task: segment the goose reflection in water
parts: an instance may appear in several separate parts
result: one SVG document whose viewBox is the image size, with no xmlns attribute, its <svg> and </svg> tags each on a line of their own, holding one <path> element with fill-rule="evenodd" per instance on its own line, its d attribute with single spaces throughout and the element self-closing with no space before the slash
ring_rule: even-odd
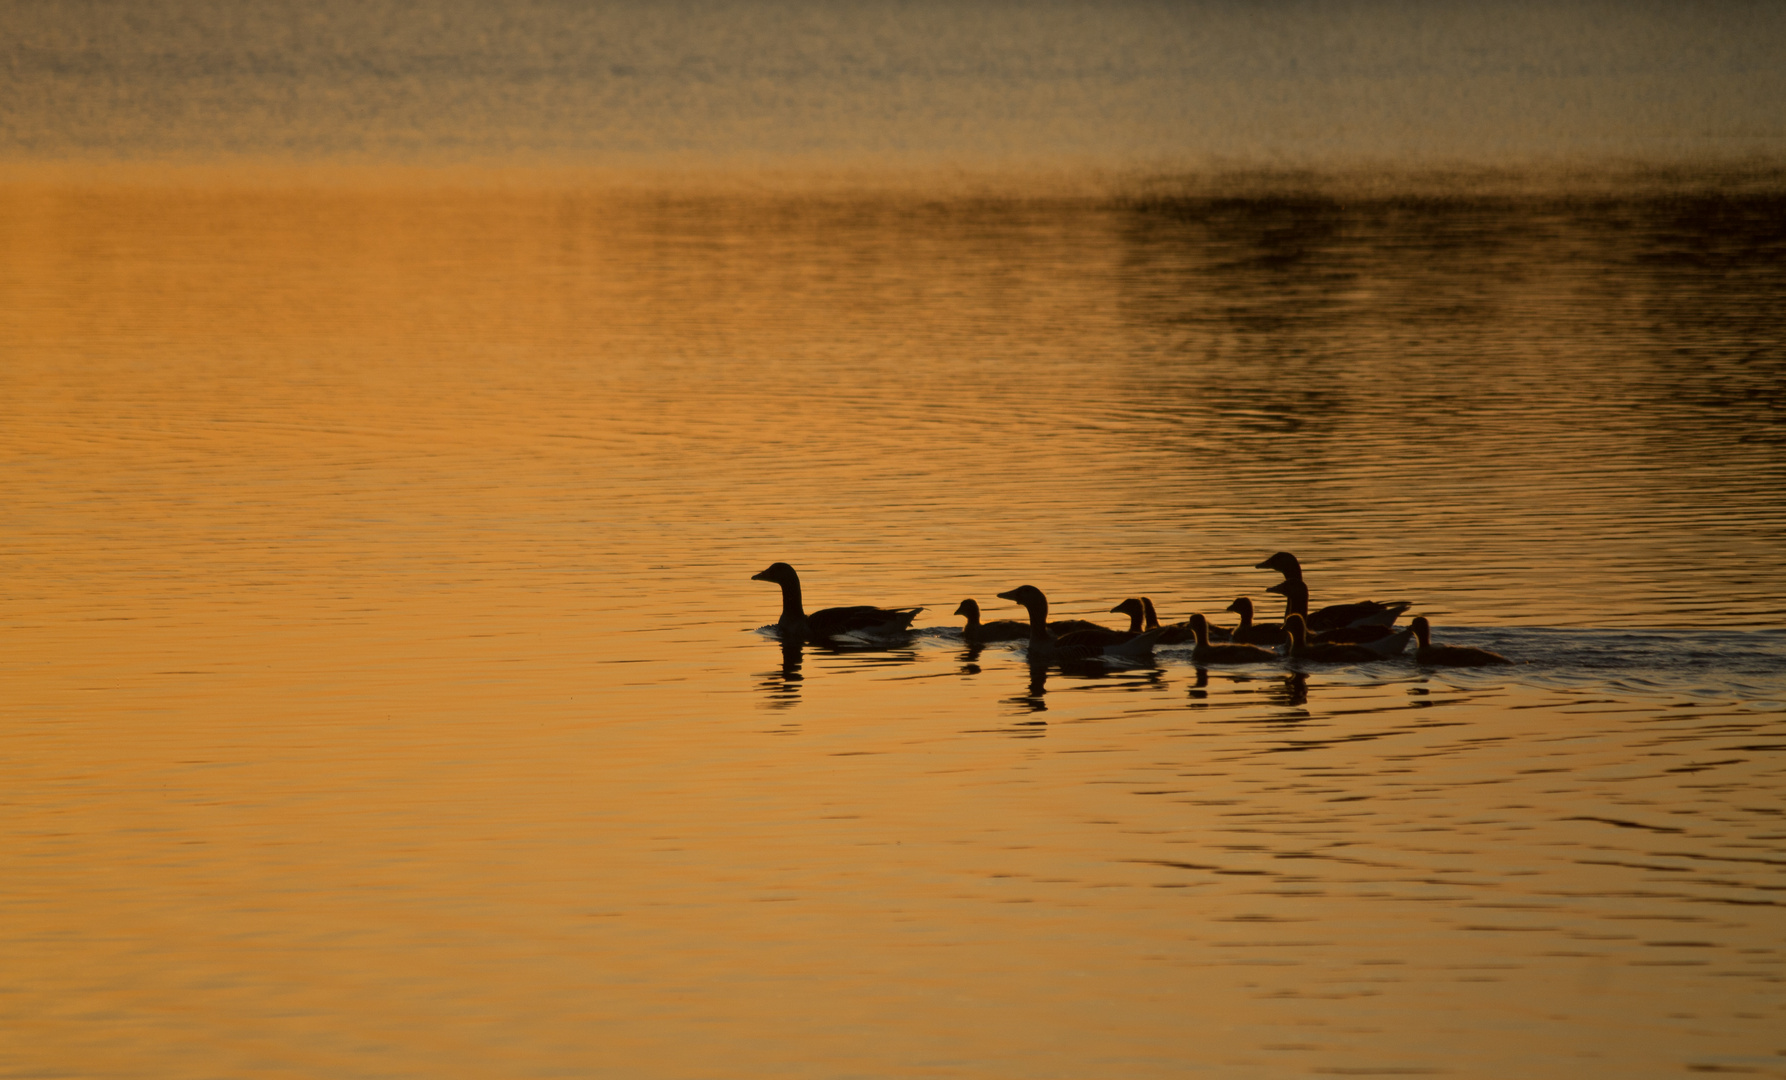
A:
<svg viewBox="0 0 1786 1080">
<path fill-rule="evenodd" d="M 783 660 L 779 670 L 762 673 L 758 686 L 770 699 L 767 704 L 782 709 L 798 702 L 800 688 L 808 676 L 802 670 L 808 656 L 812 656 L 827 672 L 844 674 L 876 671 L 891 667 L 915 665 L 920 654 L 914 649 L 842 644 L 830 642 L 813 642 L 796 640 L 778 642 Z"/>
<path fill-rule="evenodd" d="M 1272 704 L 1293 707 L 1302 707 L 1308 703 L 1308 675 L 1302 672 L 1291 672 L 1270 687 L 1267 693 L 1267 698 Z"/>
<path fill-rule="evenodd" d="M 808 649 L 816 651 L 823 667 L 830 672 L 870 672 L 893 667 L 903 667 L 916 664 L 919 654 L 915 649 L 843 645 L 828 643 L 808 643 Z"/>
<path fill-rule="evenodd" d="M 800 702 L 799 692 L 804 676 L 801 671 L 803 664 L 803 646 L 799 640 L 780 642 L 782 660 L 780 670 L 763 673 L 759 686 L 766 696 L 765 707 L 781 709 L 790 708 Z"/>
<path fill-rule="evenodd" d="M 963 649 L 960 655 L 961 666 L 960 674 L 967 676 L 979 675 L 983 670 L 978 662 L 983 651 L 983 646 L 975 643 L 969 643 Z"/>
<path fill-rule="evenodd" d="M 1209 671 L 1200 667 L 1195 669 L 1195 677 L 1192 687 L 1187 691 L 1187 695 L 1198 705 L 1205 703 L 1208 696 Z"/>
<path fill-rule="evenodd" d="M 1048 706 L 1045 700 L 1047 679 L 1050 667 L 1046 664 L 1028 663 L 1028 679 L 1027 692 L 1007 699 L 1007 702 L 1029 712 L 1038 713 L 1047 711 Z"/>
</svg>

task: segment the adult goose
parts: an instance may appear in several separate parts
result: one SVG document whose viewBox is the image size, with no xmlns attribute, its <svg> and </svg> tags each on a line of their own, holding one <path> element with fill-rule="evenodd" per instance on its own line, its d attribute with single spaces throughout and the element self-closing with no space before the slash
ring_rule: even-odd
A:
<svg viewBox="0 0 1786 1080">
<path fill-rule="evenodd" d="M 1253 621 L 1254 609 L 1250 598 L 1243 596 L 1235 599 L 1225 610 L 1239 614 L 1240 622 L 1230 633 L 1231 640 L 1240 643 L 1275 646 L 1283 644 L 1288 640 L 1281 623 L 1257 623 Z"/>
<path fill-rule="evenodd" d="M 1042 591 L 1031 585 L 1024 585 L 997 595 L 1027 608 L 1031 628 L 1028 657 L 1031 663 L 1046 664 L 1102 659 L 1145 661 L 1163 631 L 1148 631 L 1135 635 L 1107 629 L 1074 632 L 1057 638 L 1050 630 L 1047 622 L 1048 602 Z"/>
<path fill-rule="evenodd" d="M 1028 639 L 1031 627 L 1025 621 L 1005 619 L 983 622 L 980 608 L 976 600 L 969 598 L 962 601 L 954 613 L 967 619 L 963 632 L 963 640 L 970 643 L 982 643 Z M 1050 630 L 1057 635 L 1083 630 L 1098 630 L 1104 628 L 1085 620 L 1072 619 L 1056 621 L 1049 624 Z"/>
<path fill-rule="evenodd" d="M 1309 642 L 1331 644 L 1348 643 L 1365 645 L 1382 656 L 1400 655 L 1404 651 L 1411 636 L 1411 630 L 1403 629 L 1398 631 L 1387 625 L 1361 624 L 1338 627 L 1323 631 L 1309 633 Z M 1286 602 L 1286 620 L 1290 614 L 1300 615 L 1306 624 L 1310 621 L 1308 611 L 1308 593 L 1306 584 L 1299 580 L 1286 580 L 1266 590 L 1284 595 Z"/>
<path fill-rule="evenodd" d="M 778 584 L 782 588 L 783 602 L 781 616 L 775 625 L 783 641 L 806 640 L 832 640 L 847 637 L 860 640 L 892 637 L 908 633 L 913 619 L 924 608 L 889 609 L 866 605 L 827 608 L 809 614 L 804 611 L 801 584 L 796 571 L 786 562 L 776 562 L 751 578 Z"/>
<path fill-rule="evenodd" d="M 1111 613 L 1127 614 L 1130 620 L 1127 633 L 1132 636 L 1140 633 L 1147 629 L 1156 628 L 1160 625 L 1156 615 L 1149 624 L 1148 617 L 1152 603 L 1144 598 L 1127 598 L 1110 609 Z"/>
<path fill-rule="evenodd" d="M 1305 621 L 1310 631 L 1316 633 L 1353 625 L 1392 625 L 1403 611 L 1410 607 L 1412 603 L 1399 601 L 1387 603 L 1366 600 L 1345 604 L 1329 605 L 1311 613 L 1305 613 Z M 1286 582 L 1304 582 L 1300 562 L 1291 553 L 1280 551 L 1255 566 L 1256 569 L 1273 569 L 1282 574 Z M 1274 588 L 1267 591 L 1280 591 Z"/>
<path fill-rule="evenodd" d="M 1293 613 L 1286 616 L 1284 623 L 1290 641 L 1288 656 L 1293 660 L 1328 663 L 1349 663 L 1372 662 L 1386 659 L 1383 655 L 1363 645 L 1352 643 L 1325 643 L 1311 642 L 1308 638 L 1306 623 L 1300 614 Z"/>
<path fill-rule="evenodd" d="M 1209 626 L 1206 617 L 1200 613 L 1195 613 L 1189 618 L 1188 625 L 1194 635 L 1195 645 L 1191 654 L 1192 663 L 1200 666 L 1212 664 L 1245 663 L 1272 661 L 1277 660 L 1277 654 L 1269 649 L 1242 643 L 1211 644 L 1208 639 Z"/>
<path fill-rule="evenodd" d="M 1409 628 L 1418 641 L 1415 651 L 1415 662 L 1425 666 L 1483 667 L 1488 666 L 1509 665 L 1514 662 L 1492 651 L 1472 647 L 1443 645 L 1435 645 L 1430 642 L 1430 624 L 1424 616 L 1418 616 L 1411 620 Z"/>
</svg>

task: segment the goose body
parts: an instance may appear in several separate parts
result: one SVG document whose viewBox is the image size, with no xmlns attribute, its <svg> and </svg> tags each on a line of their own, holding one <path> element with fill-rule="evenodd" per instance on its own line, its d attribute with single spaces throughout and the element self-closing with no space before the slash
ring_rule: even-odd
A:
<svg viewBox="0 0 1786 1080">
<path fill-rule="evenodd" d="M 776 626 L 783 641 L 832 640 L 847 637 L 862 640 L 900 636 L 909 632 L 912 620 L 923 608 L 889 609 L 868 605 L 826 608 L 809 614 L 804 611 L 801 583 L 795 569 L 785 562 L 778 562 L 751 577 L 780 585 L 783 596 L 782 612 Z"/>
<path fill-rule="evenodd" d="M 1395 655 L 1404 650 L 1410 636 L 1408 630 L 1396 631 L 1389 625 L 1367 622 L 1354 625 L 1344 625 L 1325 630 L 1308 632 L 1310 643 L 1349 643 L 1366 645 L 1385 655 Z M 1313 621 L 1308 612 L 1308 592 L 1306 584 L 1299 580 L 1286 580 L 1266 590 L 1284 595 L 1286 602 L 1286 618 L 1293 613 L 1302 616 L 1306 625 L 1312 625 Z M 1389 616 L 1391 623 L 1399 612 L 1398 608 Z M 1355 607 L 1360 605 L 1342 605 L 1346 607 Z"/>
<path fill-rule="evenodd" d="M 1251 663 L 1277 660 L 1277 655 L 1273 651 L 1253 645 L 1240 643 L 1211 644 L 1208 638 L 1209 627 L 1206 617 L 1200 613 L 1194 613 L 1187 623 L 1194 636 L 1195 644 L 1191 654 L 1192 662 L 1199 665 L 1234 663 Z"/>
<path fill-rule="evenodd" d="M 1310 626 L 1320 633 L 1338 629 L 1374 626 L 1388 627 L 1393 625 L 1402 613 L 1413 605 L 1410 601 L 1385 602 L 1366 601 L 1324 606 L 1310 615 Z"/>
<path fill-rule="evenodd" d="M 1412 628 L 1404 628 L 1370 640 L 1357 642 L 1384 658 L 1402 655 L 1413 636 Z"/>
<path fill-rule="evenodd" d="M 1057 638 L 1051 631 L 1047 622 L 1048 602 L 1045 595 L 1034 586 L 1024 585 L 997 595 L 1026 607 L 1030 617 L 1029 660 L 1033 663 L 1069 663 L 1094 659 L 1140 661 L 1148 658 L 1162 631 L 1147 631 L 1135 636 L 1105 628 L 1071 633 Z"/>
<path fill-rule="evenodd" d="M 1373 662 L 1385 659 L 1382 655 L 1364 645 L 1353 643 L 1322 643 L 1309 641 L 1305 622 L 1301 614 L 1293 613 L 1285 618 L 1285 629 L 1290 639 L 1288 657 L 1293 660 L 1328 663 L 1350 663 Z"/>
<path fill-rule="evenodd" d="M 1415 653 L 1415 662 L 1427 666 L 1477 667 L 1509 665 L 1514 662 L 1492 651 L 1471 647 L 1443 645 L 1435 645 L 1430 642 L 1430 624 L 1424 616 L 1418 616 L 1411 620 L 1409 629 L 1418 641 Z"/>
<path fill-rule="evenodd" d="M 1311 613 L 1307 609 L 1306 587 L 1299 562 L 1291 553 L 1279 551 L 1255 566 L 1256 569 L 1273 569 L 1283 575 L 1284 581 L 1266 591 L 1283 592 L 1283 586 L 1293 583 L 1302 585 L 1305 590 L 1302 613 L 1309 631 L 1315 634 L 1345 627 L 1361 625 L 1390 626 L 1412 604 L 1400 601 L 1385 603 L 1368 600 L 1327 606 Z"/>
</svg>

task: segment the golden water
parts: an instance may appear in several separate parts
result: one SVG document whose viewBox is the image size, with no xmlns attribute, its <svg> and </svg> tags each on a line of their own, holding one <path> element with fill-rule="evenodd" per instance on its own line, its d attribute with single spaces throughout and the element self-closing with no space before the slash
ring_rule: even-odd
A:
<svg viewBox="0 0 1786 1080">
<path fill-rule="evenodd" d="M 221 179 L 108 184 L 14 180 L 0 192 L 0 694 L 0 1076 L 777 1076 L 1786 1075 L 1786 712 L 1782 217 L 1778 198 L 1702 187 L 1413 199 L 1284 183 L 1244 198 L 1187 185 L 1110 194 L 612 189 L 558 181 L 250 184 Z M 1350 669 L 1197 671 L 1181 651 L 1107 678 L 1030 673 L 1016 649 L 963 650 L 948 611 L 1029 581 L 1077 616 L 1145 592 L 1176 620 L 1272 583 L 1251 564 L 1283 547 L 1301 554 L 1318 599 L 1410 598 L 1454 641 L 1489 645 L 1523 662 L 1511 671 L 1429 672 L 1404 661 Z M 861 653 L 782 649 L 759 633 L 779 599 L 750 574 L 779 559 L 803 570 L 809 603 L 926 604 L 910 646 Z"/>
</svg>

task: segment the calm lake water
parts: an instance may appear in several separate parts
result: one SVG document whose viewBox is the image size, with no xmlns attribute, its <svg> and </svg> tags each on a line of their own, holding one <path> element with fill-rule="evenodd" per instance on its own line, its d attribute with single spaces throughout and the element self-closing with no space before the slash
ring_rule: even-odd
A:
<svg viewBox="0 0 1786 1080">
<path fill-rule="evenodd" d="M 1786 220 L 1779 197 L 1708 187 L 1590 196 L 1366 197 L 1305 184 L 1244 198 L 1183 184 L 1103 197 L 627 192 L 541 187 L 10 186 L 0 276 L 4 846 L 4 1076 L 775 1076 L 1786 1075 L 1786 520 L 1782 412 Z M 1182 650 L 1104 678 L 1029 671 L 1016 648 L 963 649 L 951 610 L 1029 581 L 1074 616 L 1144 593 L 1179 620 L 1275 582 L 1251 565 L 1280 547 L 1301 555 L 1317 599 L 1409 598 L 1448 641 L 1490 646 L 1521 662 L 1504 671 L 1425 671 L 1411 664 L 1197 671 Z M 782 649 L 761 634 L 779 598 L 749 575 L 782 558 L 805 571 L 809 603 L 926 604 L 910 646 L 864 653 Z"/>
<path fill-rule="evenodd" d="M 710 4 L 17 2 L 0 39 L 0 1077 L 787 1077 L 1786 1076 L 1786 169 L 1786 10 L 1776 5 Z M 1116 601 L 1147 594 L 1172 621 L 1248 596 L 1274 616 L 1260 559 L 1298 553 L 1316 600 L 1408 599 L 1445 641 L 1491 647 L 1518 662 L 1500 670 L 1266 664 L 1198 670 L 1181 647 L 1107 675 L 1030 670 L 1019 646 L 964 647 L 955 607 L 1034 583 L 1061 614 L 1118 623 Z M 803 571 L 809 604 L 925 605 L 909 643 L 872 650 L 785 649 L 765 633 L 780 597 L 750 575 L 781 559 Z"/>
</svg>

